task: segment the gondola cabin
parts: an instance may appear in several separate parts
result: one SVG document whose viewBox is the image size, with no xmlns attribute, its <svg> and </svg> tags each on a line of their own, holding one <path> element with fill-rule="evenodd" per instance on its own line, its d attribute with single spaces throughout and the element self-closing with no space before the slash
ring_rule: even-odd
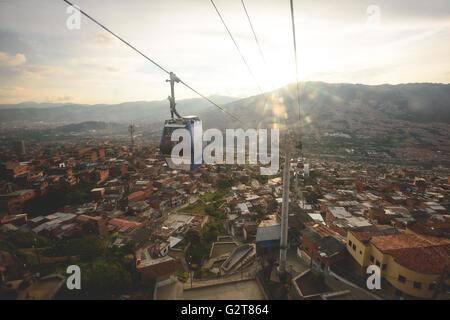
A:
<svg viewBox="0 0 450 320">
<path fill-rule="evenodd" d="M 187 116 L 185 117 L 166 120 L 165 122 L 160 144 L 160 150 L 169 168 L 179 170 L 191 171 L 199 167 L 203 162 L 202 150 L 198 150 L 197 156 L 195 152 L 196 148 L 202 149 L 203 145 L 202 138 L 203 133 L 202 130 L 202 121 L 196 116 Z M 180 142 L 171 140 L 172 134 L 176 129 L 186 129 L 190 134 L 190 154 L 185 155 L 180 152 L 179 156 L 181 157 L 190 159 L 189 163 L 177 164 L 172 159 L 172 149 Z"/>
</svg>

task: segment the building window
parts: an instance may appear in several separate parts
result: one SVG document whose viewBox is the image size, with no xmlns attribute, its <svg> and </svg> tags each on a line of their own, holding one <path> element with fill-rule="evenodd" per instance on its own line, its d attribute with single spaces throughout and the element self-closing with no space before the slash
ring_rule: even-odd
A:
<svg viewBox="0 0 450 320">
<path fill-rule="evenodd" d="M 419 282 L 414 281 L 413 283 L 413 287 L 416 289 L 421 289 L 421 283 Z"/>
<path fill-rule="evenodd" d="M 348 242 L 349 247 L 352 247 L 352 242 L 350 239 Z"/>
<path fill-rule="evenodd" d="M 362 255 L 362 251 L 360 249 L 359 254 Z"/>
<path fill-rule="evenodd" d="M 436 284 L 434 283 L 430 283 L 429 286 L 429 290 L 435 290 L 436 286 Z"/>
<path fill-rule="evenodd" d="M 371 254 L 370 256 L 370 261 L 373 262 L 374 262 L 374 258 Z"/>
<path fill-rule="evenodd" d="M 388 265 L 384 264 L 382 266 L 382 270 L 386 270 L 387 266 Z"/>
<path fill-rule="evenodd" d="M 381 265 L 379 261 L 377 259 L 376 264 L 379 268 L 380 266 Z"/>
<path fill-rule="evenodd" d="M 353 247 L 352 247 L 355 252 L 356 250 L 356 246 L 357 245 L 353 244 Z"/>
<path fill-rule="evenodd" d="M 406 282 L 406 278 L 404 276 L 400 275 L 398 277 L 398 281 L 402 283 L 405 283 Z"/>
</svg>

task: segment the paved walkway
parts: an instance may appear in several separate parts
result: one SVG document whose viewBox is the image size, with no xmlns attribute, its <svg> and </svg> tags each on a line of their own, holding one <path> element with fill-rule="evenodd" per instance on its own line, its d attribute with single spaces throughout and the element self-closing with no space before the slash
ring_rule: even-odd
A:
<svg viewBox="0 0 450 320">
<path fill-rule="evenodd" d="M 265 300 L 264 295 L 258 285 L 255 279 L 251 280 L 241 281 L 238 282 L 222 284 L 201 288 L 196 288 L 189 290 L 184 290 L 183 295 L 185 300 Z"/>
<path fill-rule="evenodd" d="M 156 299 L 159 300 L 183 300 L 183 283 L 178 281 L 166 286 L 158 288 L 157 289 Z"/>
<path fill-rule="evenodd" d="M 310 268 L 308 264 L 298 258 L 296 254 L 296 248 L 295 248 L 288 250 L 288 251 L 286 259 L 286 263 L 287 271 L 291 273 L 291 270 L 294 277 L 299 274 L 302 273 Z"/>
<path fill-rule="evenodd" d="M 192 284 L 192 288 L 198 288 L 211 286 L 233 282 L 244 280 L 249 280 L 254 279 L 254 278 L 253 274 L 249 274 L 248 272 L 244 272 L 241 276 L 241 273 L 234 274 L 230 276 L 222 277 L 216 279 L 206 280 L 201 280 L 193 281 Z M 191 289 L 191 283 L 189 279 L 184 285 L 184 290 L 188 290 Z"/>
</svg>

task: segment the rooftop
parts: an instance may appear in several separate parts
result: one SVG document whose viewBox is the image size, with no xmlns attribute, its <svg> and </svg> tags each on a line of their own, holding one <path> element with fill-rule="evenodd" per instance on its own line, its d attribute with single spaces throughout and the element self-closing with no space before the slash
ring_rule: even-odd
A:
<svg viewBox="0 0 450 320">
<path fill-rule="evenodd" d="M 440 238 L 435 237 L 411 234 L 401 234 L 399 235 L 372 237 L 371 243 L 384 253 L 390 255 L 400 264 L 411 270 L 429 274 L 441 274 L 444 266 L 450 262 L 450 239 Z"/>
</svg>

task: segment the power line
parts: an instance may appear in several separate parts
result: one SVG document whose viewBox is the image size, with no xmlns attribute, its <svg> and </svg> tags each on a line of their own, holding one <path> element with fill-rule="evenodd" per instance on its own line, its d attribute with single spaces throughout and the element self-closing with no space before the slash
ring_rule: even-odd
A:
<svg viewBox="0 0 450 320">
<path fill-rule="evenodd" d="M 261 46 L 252 23 L 251 19 L 246 7 L 244 0 L 241 0 L 242 5 L 246 15 L 256 43 L 263 63 L 265 68 L 266 72 L 269 73 L 269 77 L 268 78 L 271 86 L 271 90 L 275 89 L 274 88 L 274 84 L 272 78 L 270 75 L 268 66 Z"/>
<path fill-rule="evenodd" d="M 241 0 L 242 5 L 248 20 L 250 26 L 256 43 L 257 43 L 258 49 L 261 56 L 263 62 L 267 70 L 267 64 L 261 47 L 257 36 L 252 23 L 246 7 L 244 1 L 245 0 Z"/>
<path fill-rule="evenodd" d="M 225 108 L 221 107 L 217 104 L 211 100 L 207 97 L 203 95 L 187 84 L 184 81 L 180 80 L 180 84 L 181 83 L 189 89 L 196 93 L 197 94 L 201 97 L 209 102 L 215 106 L 235 120 L 245 125 L 245 123 L 243 122 L 238 118 L 224 109 Z"/>
<path fill-rule="evenodd" d="M 168 74 L 170 74 L 170 72 L 164 68 L 159 64 L 140 51 L 129 43 L 102 24 L 82 10 L 81 10 L 79 6 L 74 6 L 71 2 L 67 0 L 62 0 L 65 2 L 69 5 L 77 9 L 81 13 L 85 16 L 92 21 L 111 34 L 125 44 L 131 48 L 149 61 L 163 71 Z"/>
<path fill-rule="evenodd" d="M 66 0 L 61 0 L 63 1 L 77 10 L 86 17 L 112 35 L 128 46 L 149 61 L 157 67 L 166 73 L 170 75 L 170 72 L 155 61 L 143 53 L 135 47 L 125 40 L 112 31 L 101 23 L 92 17 L 84 11 L 80 9 L 80 7 L 76 5 L 73 5 L 70 1 Z M 180 80 L 183 85 L 195 93 L 215 106 L 232 118 L 237 121 L 245 125 L 245 123 L 235 116 L 230 113 L 208 98 L 200 93 L 196 90 L 184 82 Z"/>
<path fill-rule="evenodd" d="M 242 52 L 239 47 L 232 34 L 223 18 L 213 0 L 210 0 L 213 6 L 224 26 L 226 30 L 234 44 L 240 56 L 247 68 L 249 73 L 252 77 L 261 94 L 263 95 L 267 103 L 268 103 L 268 101 L 266 97 L 250 67 Z"/>
</svg>

